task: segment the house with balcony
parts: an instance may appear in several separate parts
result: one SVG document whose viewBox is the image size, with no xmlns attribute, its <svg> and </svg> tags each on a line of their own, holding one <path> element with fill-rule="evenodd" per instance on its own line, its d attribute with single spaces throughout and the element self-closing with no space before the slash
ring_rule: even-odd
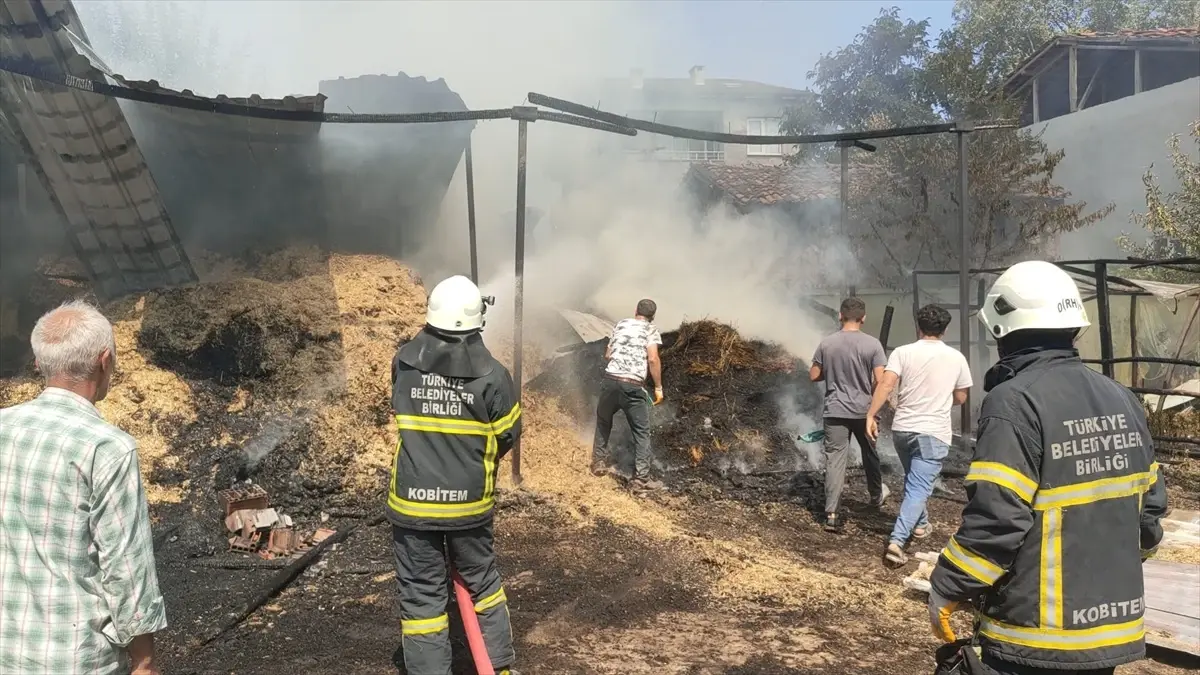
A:
<svg viewBox="0 0 1200 675">
<path fill-rule="evenodd" d="M 704 66 L 693 66 L 686 78 L 646 78 L 641 70 L 633 70 L 629 77 L 603 80 L 598 93 L 599 108 L 605 111 L 653 122 L 707 131 L 759 135 L 778 135 L 783 111 L 814 95 L 809 91 L 771 85 L 747 80 L 706 77 Z M 794 147 L 777 144 L 756 146 L 735 145 L 675 138 L 655 134 L 641 133 L 637 137 L 620 140 L 622 151 L 641 156 L 650 161 L 682 163 L 680 171 L 685 171 L 687 162 L 747 163 L 779 165 Z"/>
</svg>

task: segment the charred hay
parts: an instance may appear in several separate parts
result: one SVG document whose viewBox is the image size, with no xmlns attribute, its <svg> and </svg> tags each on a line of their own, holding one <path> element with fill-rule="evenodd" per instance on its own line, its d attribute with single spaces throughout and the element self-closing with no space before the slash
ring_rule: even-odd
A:
<svg viewBox="0 0 1200 675">
<path fill-rule="evenodd" d="M 652 443 L 661 457 L 712 467 L 724 472 L 731 461 L 758 466 L 796 451 L 794 438 L 784 421 L 782 404 L 819 415 L 820 393 L 807 377 L 808 363 L 791 355 L 777 345 L 742 338 L 734 328 L 711 320 L 684 323 L 677 331 L 664 333 L 661 351 L 666 398 L 663 404 L 652 409 Z M 597 341 L 555 358 L 528 387 L 560 398 L 564 410 L 582 424 L 590 424 L 594 418 L 595 403 L 603 380 L 605 340 Z"/>
<path fill-rule="evenodd" d="M 154 505 L 187 504 L 209 527 L 224 531 L 214 511 L 217 492 L 247 478 L 266 487 L 274 505 L 295 517 L 316 516 L 326 509 L 378 507 L 395 437 L 389 414 L 390 362 L 398 344 L 416 332 L 423 323 L 425 292 L 414 274 L 394 260 L 375 256 L 326 256 L 312 250 L 288 249 L 249 261 L 207 258 L 206 283 L 120 299 L 101 308 L 114 324 L 119 362 L 112 392 L 98 406 L 105 418 L 137 438 L 148 497 Z M 42 387 L 29 368 L 19 377 L 0 380 L 0 407 L 35 397 Z"/>
</svg>

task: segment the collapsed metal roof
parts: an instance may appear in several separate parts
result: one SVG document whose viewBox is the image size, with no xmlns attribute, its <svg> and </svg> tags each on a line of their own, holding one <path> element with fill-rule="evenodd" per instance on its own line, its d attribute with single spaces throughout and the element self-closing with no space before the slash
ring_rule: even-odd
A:
<svg viewBox="0 0 1200 675">
<path fill-rule="evenodd" d="M 29 156 L 40 181 L 63 218 L 72 246 L 94 281 L 96 293 L 104 297 L 190 282 L 196 278 L 160 197 L 157 186 L 122 111 L 115 100 L 84 91 L 55 87 L 7 72 L 0 72 L 0 107 L 7 136 Z M 87 79 L 98 79 L 99 73 L 74 45 L 82 38 L 64 29 L 80 21 L 70 0 L 6 0 L 0 6 L 0 49 L 10 58 L 28 61 L 41 68 Z"/>
</svg>

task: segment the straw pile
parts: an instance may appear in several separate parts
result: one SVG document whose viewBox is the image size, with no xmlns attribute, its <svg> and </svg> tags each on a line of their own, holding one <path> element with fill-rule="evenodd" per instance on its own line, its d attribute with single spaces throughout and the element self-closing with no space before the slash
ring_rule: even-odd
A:
<svg viewBox="0 0 1200 675">
<path fill-rule="evenodd" d="M 802 409 L 813 408 L 820 400 L 807 377 L 807 365 L 776 345 L 743 339 L 733 327 L 709 320 L 684 323 L 678 330 L 663 335 L 662 357 L 666 402 L 652 411 L 652 441 L 661 454 L 698 465 L 712 461 L 722 465 L 732 458 L 754 463 L 781 449 L 792 451 L 796 446 L 781 421 L 780 400 L 789 397 Z M 559 398 L 565 410 L 581 424 L 590 423 L 603 377 L 605 339 L 587 345 L 550 363 L 539 377 L 530 382 L 530 388 Z"/>
<path fill-rule="evenodd" d="M 207 283 L 122 299 L 103 308 L 114 324 L 118 350 L 118 371 L 111 394 L 98 406 L 107 419 L 137 437 L 149 496 L 154 502 L 177 502 L 192 494 L 206 508 L 215 492 L 239 477 L 251 477 L 273 494 L 273 501 L 297 516 L 341 503 L 348 506 L 378 500 L 396 437 L 389 415 L 390 363 L 398 345 L 422 327 L 426 296 L 418 278 L 394 260 L 373 256 L 325 256 L 313 249 L 290 249 L 240 262 L 199 257 Z M 0 405 L 7 406 L 36 396 L 40 386 L 28 368 L 23 376 L 0 381 Z"/>
</svg>

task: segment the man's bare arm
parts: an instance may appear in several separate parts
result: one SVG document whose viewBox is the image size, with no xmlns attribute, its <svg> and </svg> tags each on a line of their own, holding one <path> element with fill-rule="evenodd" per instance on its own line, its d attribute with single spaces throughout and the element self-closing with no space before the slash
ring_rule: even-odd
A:
<svg viewBox="0 0 1200 675">
<path fill-rule="evenodd" d="M 649 374 L 656 390 L 662 389 L 661 368 L 661 361 L 659 353 L 658 345 L 654 344 L 647 345 L 647 358 Z"/>
<path fill-rule="evenodd" d="M 885 370 L 884 365 L 874 367 L 872 372 L 873 376 L 873 385 L 878 386 L 882 381 L 884 376 Z"/>
<path fill-rule="evenodd" d="M 867 415 L 867 419 L 873 419 L 880 411 L 889 398 L 899 381 L 899 377 L 894 371 L 884 371 L 875 388 Z"/>
<path fill-rule="evenodd" d="M 813 382 L 819 382 L 824 380 L 824 374 L 820 364 L 813 364 L 810 368 L 810 380 Z"/>
<path fill-rule="evenodd" d="M 953 393 L 953 399 L 954 405 L 963 405 L 967 400 L 970 389 L 968 388 L 962 388 L 960 389 L 956 389 Z"/>
</svg>

